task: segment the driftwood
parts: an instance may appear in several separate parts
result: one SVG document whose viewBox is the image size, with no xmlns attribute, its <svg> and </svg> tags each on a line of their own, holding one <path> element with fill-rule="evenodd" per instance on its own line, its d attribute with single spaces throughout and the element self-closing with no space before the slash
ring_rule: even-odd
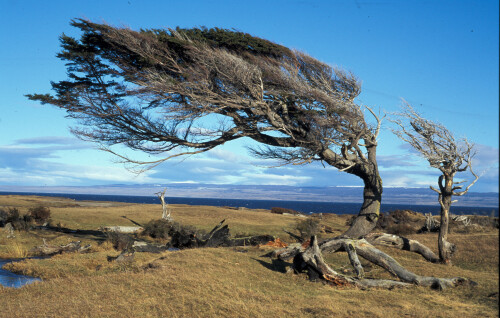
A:
<svg viewBox="0 0 500 318">
<path fill-rule="evenodd" d="M 273 253 L 274 256 L 282 260 L 287 260 L 293 257 L 293 268 L 296 273 L 306 272 L 310 280 L 321 280 L 329 284 L 341 286 L 350 286 L 362 288 L 366 288 L 375 287 L 384 288 L 407 287 L 413 284 L 440 290 L 461 285 L 478 285 L 474 282 L 460 277 L 452 278 L 440 278 L 423 276 L 417 275 L 407 270 L 391 257 L 376 248 L 365 239 L 335 238 L 318 244 L 317 237 L 313 235 L 308 246 L 298 244 L 289 246 L 278 250 Z M 357 275 L 357 278 L 347 277 L 336 272 L 327 265 L 324 260 L 322 254 L 327 252 L 331 252 L 346 251 Z M 358 256 L 362 257 L 368 261 L 385 269 L 392 275 L 398 278 L 401 281 L 368 279 L 363 278 L 364 269 L 359 261 Z"/>
<path fill-rule="evenodd" d="M 63 253 L 72 252 L 76 252 L 83 253 L 88 251 L 92 247 L 89 245 L 81 246 L 81 241 L 75 241 L 65 245 L 57 246 L 52 245 L 48 245 L 44 238 L 43 245 L 33 248 L 30 252 L 37 255 L 44 256 L 50 256 Z"/>
</svg>

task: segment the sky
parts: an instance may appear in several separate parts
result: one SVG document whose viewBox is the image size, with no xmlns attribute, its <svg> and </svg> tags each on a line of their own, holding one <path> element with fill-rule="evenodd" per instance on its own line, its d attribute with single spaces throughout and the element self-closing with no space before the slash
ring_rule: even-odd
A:
<svg viewBox="0 0 500 318">
<path fill-rule="evenodd" d="M 131 28 L 210 27 L 233 28 L 304 52 L 324 62 L 354 72 L 363 82 L 358 102 L 367 105 L 381 114 L 398 111 L 404 99 L 414 106 L 423 116 L 443 124 L 458 137 L 465 137 L 476 144 L 475 171 L 483 175 L 470 191 L 483 192 L 498 192 L 499 104 L 499 1 L 404 1 L 398 0 L 350 1 L 300 1 L 290 0 L 216 1 L 146 1 L 131 0 L 117 1 L 18 1 L 0 0 L 0 7 L 0 147 L 0 185 L 71 186 L 148 183 L 161 184 L 180 182 L 200 183 L 311 186 L 363 186 L 360 179 L 322 164 L 276 167 L 274 163 L 251 158 L 246 148 L 252 142 L 243 139 L 228 143 L 204 154 L 167 162 L 153 169 L 138 175 L 128 170 L 111 155 L 96 149 L 95 145 L 78 140 L 68 130 L 76 124 L 59 109 L 27 100 L 25 93 L 50 93 L 50 82 L 67 79 L 64 63 L 54 56 L 60 51 L 59 37 L 62 33 L 78 37 L 78 31 L 69 25 L 71 18 L 83 18 Z M 381 176 L 386 187 L 426 187 L 436 184 L 439 173 L 390 132 L 390 122 L 384 120 L 379 140 L 378 155 Z M 137 158 L 147 158 L 141 153 L 129 153 Z M 462 179 L 471 180 L 471 175 L 464 175 Z"/>
</svg>

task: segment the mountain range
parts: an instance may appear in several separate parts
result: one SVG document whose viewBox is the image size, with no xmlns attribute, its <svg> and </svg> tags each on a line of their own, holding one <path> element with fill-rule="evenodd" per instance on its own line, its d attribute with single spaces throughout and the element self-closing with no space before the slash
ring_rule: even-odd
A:
<svg viewBox="0 0 500 318">
<path fill-rule="evenodd" d="M 216 198 L 231 199 L 270 200 L 305 201 L 358 203 L 362 201 L 363 187 L 304 187 L 273 185 L 227 185 L 183 183 L 174 183 L 170 184 L 122 184 L 87 186 L 0 186 L 0 192 L 45 193 L 62 193 L 147 196 L 151 196 L 167 187 L 166 197 Z M 436 193 L 428 188 L 385 187 L 383 195 L 383 203 L 393 204 L 438 205 L 438 198 Z M 458 198 L 457 206 L 492 207 L 499 208 L 499 194 L 492 192 L 485 193 L 481 192 L 470 192 Z"/>
</svg>

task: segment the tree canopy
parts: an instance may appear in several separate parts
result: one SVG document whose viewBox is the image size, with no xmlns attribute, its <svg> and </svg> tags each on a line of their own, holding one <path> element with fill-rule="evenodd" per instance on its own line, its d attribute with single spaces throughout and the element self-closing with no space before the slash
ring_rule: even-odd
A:
<svg viewBox="0 0 500 318">
<path fill-rule="evenodd" d="M 153 166 L 173 157 L 204 152 L 229 141 L 244 137 L 251 138 L 263 146 L 252 150 L 254 155 L 299 164 L 319 160 L 361 178 L 371 193 L 365 193 L 366 208 L 376 202 L 369 214 L 378 216 L 382 190 L 376 159 L 377 134 L 380 128 L 380 120 L 371 109 L 354 102 L 361 90 L 360 83 L 353 74 L 330 66 L 299 51 L 238 31 L 214 28 L 131 30 L 78 19 L 71 24 L 83 31 L 79 40 L 62 34 L 61 39 L 62 50 L 57 56 L 66 62 L 69 79 L 51 83 L 55 94 L 32 94 L 27 97 L 65 109 L 68 116 L 77 119 L 81 125 L 72 130 L 80 138 L 99 143 L 103 149 L 118 155 L 128 163 Z M 116 152 L 110 146 L 121 144 L 147 153 L 161 155 L 160 159 L 148 162 L 138 161 Z M 365 108 L 374 116 L 375 124 L 371 126 L 365 119 Z"/>
<path fill-rule="evenodd" d="M 305 54 L 245 33 L 218 28 L 210 29 L 205 28 L 133 31 L 125 28 L 116 28 L 83 20 L 75 20 L 71 24 L 84 32 L 79 40 L 65 35 L 61 36 L 62 51 L 57 56 L 66 62 L 69 79 L 51 84 L 56 95 L 42 94 L 27 95 L 32 99 L 55 105 L 67 111 L 69 117 L 78 118 L 83 126 L 73 131 L 79 136 L 105 145 L 124 144 L 131 148 L 155 154 L 168 152 L 180 147 L 184 150 L 175 154 L 201 152 L 236 138 L 249 137 L 263 144 L 290 148 L 257 150 L 255 154 L 284 160 L 288 162 L 300 162 L 326 159 L 340 169 L 355 165 L 355 159 L 364 160 L 358 142 L 363 139 L 370 144 L 375 142 L 373 129 L 365 122 L 362 109 L 353 101 L 360 92 L 360 84 L 352 74 L 331 67 Z M 202 119 L 212 114 L 221 122 L 217 127 L 208 129 Z M 344 147 L 349 154 L 339 157 L 324 151 L 337 147 Z"/>
</svg>

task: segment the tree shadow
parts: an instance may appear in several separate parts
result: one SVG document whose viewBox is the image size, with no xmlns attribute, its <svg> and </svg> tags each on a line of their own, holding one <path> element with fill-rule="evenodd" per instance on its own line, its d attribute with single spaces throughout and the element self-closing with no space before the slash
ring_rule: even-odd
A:
<svg viewBox="0 0 500 318">
<path fill-rule="evenodd" d="M 270 262 L 266 262 L 266 261 L 255 258 L 251 258 L 253 259 L 260 263 L 261 265 L 270 270 L 282 273 L 286 273 L 287 271 L 287 267 L 291 266 L 293 264 L 277 259 L 270 259 Z"/>
<path fill-rule="evenodd" d="M 131 219 L 126 216 L 120 216 L 123 218 L 131 222 L 135 225 L 138 226 L 143 227 L 143 225 L 139 224 L 139 223 Z"/>
<path fill-rule="evenodd" d="M 105 232 L 98 230 L 82 230 L 76 229 L 76 230 L 64 227 L 54 226 L 46 226 L 42 229 L 49 231 L 67 234 L 69 234 L 76 237 L 88 239 L 92 239 L 98 241 L 104 241 L 108 238 Z"/>
</svg>

